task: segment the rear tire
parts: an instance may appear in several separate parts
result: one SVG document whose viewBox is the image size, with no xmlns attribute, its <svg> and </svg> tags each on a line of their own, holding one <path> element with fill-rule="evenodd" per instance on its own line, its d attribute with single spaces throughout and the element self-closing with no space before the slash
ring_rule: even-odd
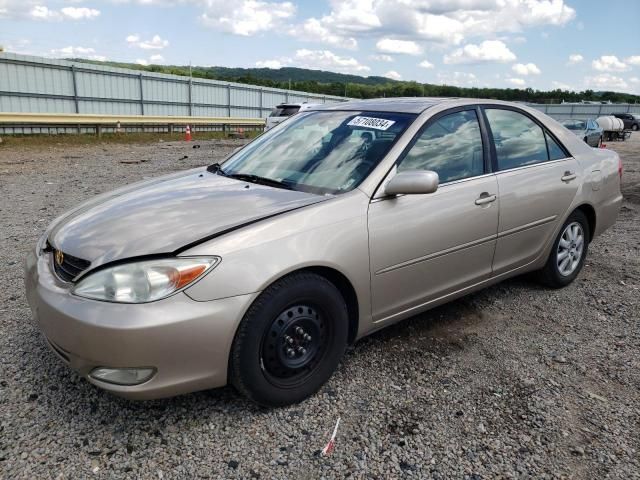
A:
<svg viewBox="0 0 640 480">
<path fill-rule="evenodd" d="M 632 126 L 632 130 L 634 131 L 638 131 L 639 128 L 638 124 L 633 124 Z"/>
<path fill-rule="evenodd" d="M 336 368 L 346 348 L 348 333 L 348 314 L 344 299 L 338 289 L 324 277 L 310 272 L 300 272 L 284 277 L 270 286 L 254 301 L 241 322 L 232 346 L 229 371 L 230 381 L 237 390 L 251 400 L 261 405 L 272 407 L 283 406 L 299 402 L 314 394 L 330 377 Z"/>
<path fill-rule="evenodd" d="M 576 209 L 567 219 L 560 230 L 554 242 L 550 255 L 544 268 L 538 272 L 539 281 L 552 288 L 562 288 L 573 282 L 580 272 L 584 264 L 587 255 L 590 236 L 588 219 L 582 211 Z"/>
</svg>

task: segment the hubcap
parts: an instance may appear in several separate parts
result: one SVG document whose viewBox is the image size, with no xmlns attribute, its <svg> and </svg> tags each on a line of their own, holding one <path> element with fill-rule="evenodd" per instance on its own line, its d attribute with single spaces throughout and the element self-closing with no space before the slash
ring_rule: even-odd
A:
<svg viewBox="0 0 640 480">
<path fill-rule="evenodd" d="M 582 258 L 584 243 L 584 232 L 581 224 L 577 222 L 571 222 L 563 231 L 558 244 L 556 260 L 558 269 L 561 275 L 568 276 L 572 274 L 578 266 Z"/>
<path fill-rule="evenodd" d="M 283 311 L 272 323 L 264 338 L 262 350 L 262 362 L 263 370 L 275 381 L 279 383 L 299 380 L 313 370 L 321 359 L 326 348 L 327 326 L 321 314 L 314 308 L 308 305 L 295 305 Z"/>
</svg>

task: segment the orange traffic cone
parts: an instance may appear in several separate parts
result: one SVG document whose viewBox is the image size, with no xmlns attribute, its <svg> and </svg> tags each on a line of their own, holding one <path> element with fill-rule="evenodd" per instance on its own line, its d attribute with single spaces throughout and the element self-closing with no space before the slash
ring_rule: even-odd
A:
<svg viewBox="0 0 640 480">
<path fill-rule="evenodd" d="M 185 141 L 190 141 L 192 140 L 191 129 L 189 125 L 187 125 L 185 131 Z"/>
</svg>

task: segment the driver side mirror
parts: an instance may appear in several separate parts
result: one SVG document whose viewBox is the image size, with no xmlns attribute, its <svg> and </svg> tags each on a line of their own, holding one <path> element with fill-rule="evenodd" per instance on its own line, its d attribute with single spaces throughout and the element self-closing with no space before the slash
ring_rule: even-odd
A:
<svg viewBox="0 0 640 480">
<path fill-rule="evenodd" d="M 385 194 L 391 196 L 407 194 L 428 194 L 433 193 L 437 190 L 439 182 L 439 177 L 437 173 L 433 171 L 423 170 L 408 170 L 396 174 L 387 184 L 384 190 Z"/>
</svg>

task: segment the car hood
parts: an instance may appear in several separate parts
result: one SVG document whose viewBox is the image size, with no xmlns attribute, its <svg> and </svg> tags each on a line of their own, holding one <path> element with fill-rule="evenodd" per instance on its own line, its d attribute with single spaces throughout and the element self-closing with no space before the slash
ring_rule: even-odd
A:
<svg viewBox="0 0 640 480">
<path fill-rule="evenodd" d="M 138 184 L 100 196 L 81 205 L 56 221 L 48 234 L 49 243 L 55 248 L 73 256 L 90 261 L 93 267 L 116 260 L 145 255 L 171 253 L 202 240 L 255 221 L 325 200 L 329 197 L 253 184 L 210 173 L 203 168 Z"/>
</svg>

